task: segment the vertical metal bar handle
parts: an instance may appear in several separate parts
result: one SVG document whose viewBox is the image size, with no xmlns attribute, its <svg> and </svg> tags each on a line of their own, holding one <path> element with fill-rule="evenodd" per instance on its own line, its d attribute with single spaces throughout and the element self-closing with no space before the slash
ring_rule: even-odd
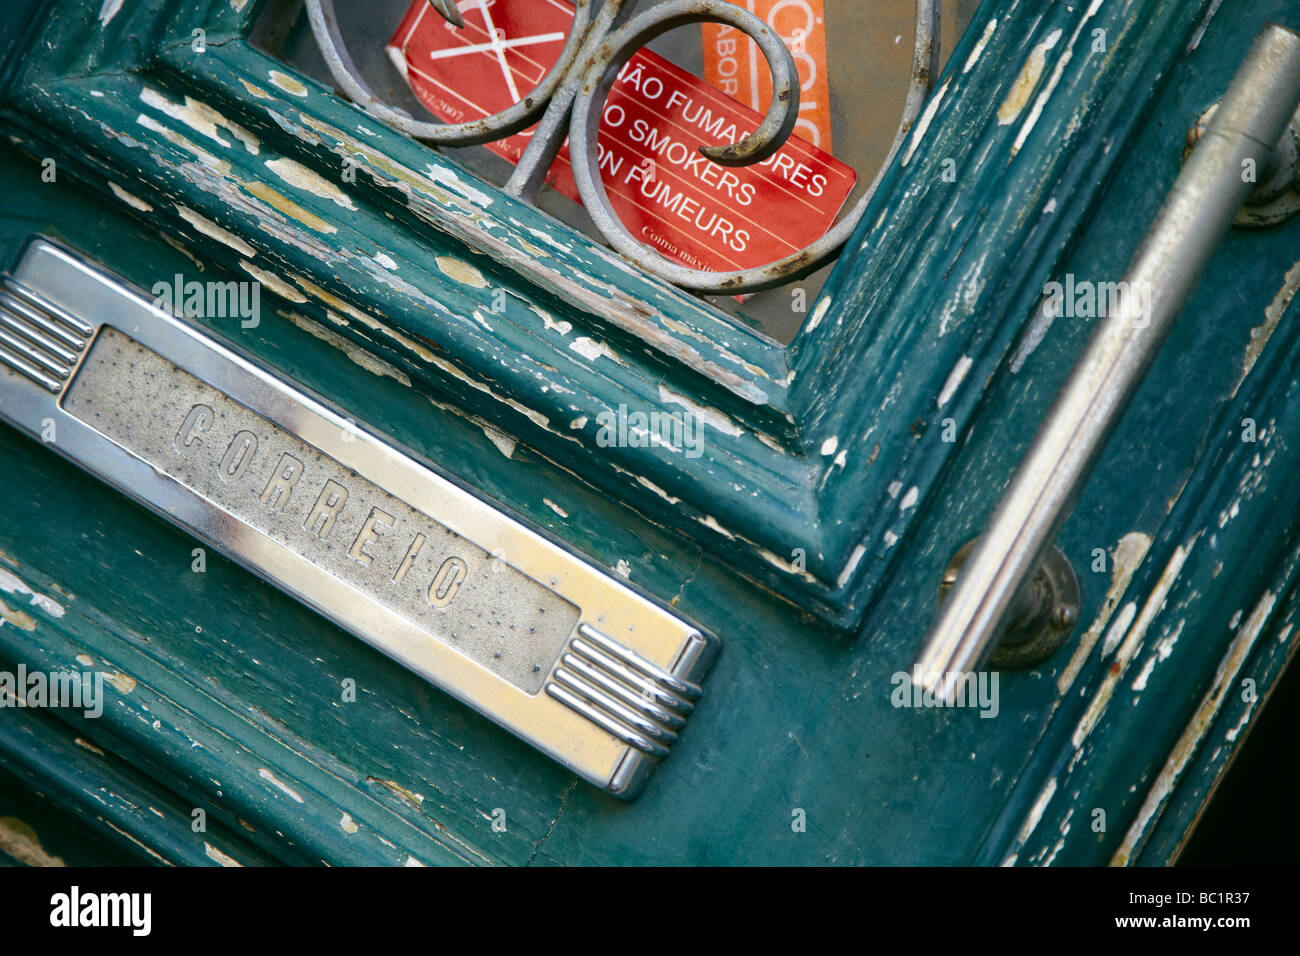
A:
<svg viewBox="0 0 1300 956">
<path fill-rule="evenodd" d="M 1300 33 L 1272 25 L 1258 37 L 1200 141 L 1193 150 L 1125 276 L 1121 306 L 1102 322 L 1076 365 L 940 609 L 913 669 L 914 679 L 947 700 L 960 674 L 978 669 L 994 648 L 1008 611 L 1026 581 L 1031 580 L 1130 399 L 1252 187 L 1242 171 L 1254 163 L 1260 183 L 1268 179 L 1277 144 L 1300 101 Z"/>
</svg>

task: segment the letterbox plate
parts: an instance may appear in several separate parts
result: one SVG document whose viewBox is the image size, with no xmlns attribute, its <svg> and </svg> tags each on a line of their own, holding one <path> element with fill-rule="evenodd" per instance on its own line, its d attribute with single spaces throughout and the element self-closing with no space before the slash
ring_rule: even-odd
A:
<svg viewBox="0 0 1300 956">
<path fill-rule="evenodd" d="M 718 642 L 331 409 L 318 398 L 235 353 L 185 318 L 177 317 L 73 253 L 45 240 L 34 240 L 0 291 L 0 416 L 33 437 L 54 434 L 48 446 L 331 619 L 358 637 L 611 793 L 633 799 L 659 759 L 667 755 L 700 695 L 699 682 L 717 650 Z"/>
</svg>

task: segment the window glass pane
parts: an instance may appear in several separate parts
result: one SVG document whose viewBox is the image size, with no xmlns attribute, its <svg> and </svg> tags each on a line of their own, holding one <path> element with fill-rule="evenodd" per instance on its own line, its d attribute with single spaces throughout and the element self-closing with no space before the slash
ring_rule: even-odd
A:
<svg viewBox="0 0 1300 956">
<path fill-rule="evenodd" d="M 849 208 L 872 181 L 895 136 L 910 76 L 916 0 L 742 0 L 737 4 L 780 13 L 776 25 L 790 42 L 801 28 L 789 25 L 810 14 L 822 36 L 811 35 L 800 56 L 801 80 L 808 84 L 802 98 L 807 125 L 799 133 L 805 138 L 827 136 L 833 157 L 857 172 L 857 182 L 843 207 Z M 419 120 L 444 121 L 420 104 L 387 47 L 412 7 L 412 0 L 369 0 L 365 3 L 338 2 L 335 8 L 355 66 L 376 93 Z M 747 297 L 709 296 L 719 309 L 783 342 L 789 342 L 806 316 L 829 272 L 829 267 L 803 281 Z M 308 24 L 301 0 L 276 0 L 270 4 L 253 37 L 255 43 L 327 85 L 334 85 Z M 707 43 L 704 27 L 691 24 L 658 38 L 650 49 L 697 77 L 709 77 L 720 85 L 736 67 L 720 56 L 717 34 Z M 506 181 L 514 165 L 487 147 L 440 148 L 446 155 L 498 186 Z M 448 94 L 473 96 L 492 78 L 481 68 L 495 52 L 456 56 L 467 68 L 450 71 L 445 57 L 434 76 L 441 82 L 455 76 Z M 543 211 L 601 241 L 580 204 L 547 185 L 536 200 Z M 945 59 L 972 16 L 978 0 L 943 0 L 942 48 Z M 461 0 L 468 25 L 485 22 L 481 7 L 504 18 L 506 8 L 546 7 L 557 0 Z M 767 72 L 760 56 L 751 70 L 746 56 L 743 64 L 750 79 L 734 96 L 753 107 L 753 77 Z M 810 216 L 793 200 L 765 207 L 767 219 Z M 535 48 L 534 39 L 554 34 L 536 33 L 505 37 L 521 55 L 525 46 Z M 809 63 L 826 73 L 827 88 L 810 83 Z M 719 224 L 712 239 L 722 255 L 727 231 Z M 438 15 L 426 10 L 427 23 L 447 30 Z M 528 95 L 527 79 L 514 75 L 520 96 Z M 824 202 L 819 208 L 828 218 L 833 210 Z M 768 104 L 762 99 L 755 106 L 762 113 Z M 819 92 L 830 94 L 827 108 Z M 469 62 L 476 54 L 484 63 Z M 643 0 L 638 10 L 653 5 Z M 746 210 L 734 209 L 742 220 Z"/>
</svg>

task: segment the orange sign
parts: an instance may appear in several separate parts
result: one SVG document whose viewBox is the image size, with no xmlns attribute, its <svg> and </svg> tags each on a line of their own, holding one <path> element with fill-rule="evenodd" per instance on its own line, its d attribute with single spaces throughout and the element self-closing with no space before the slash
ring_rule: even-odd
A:
<svg viewBox="0 0 1300 956">
<path fill-rule="evenodd" d="M 830 104 L 824 0 L 730 0 L 760 17 L 783 38 L 797 65 L 801 83 L 799 121 L 795 134 L 829 153 L 832 149 Z M 720 24 L 707 22 L 703 27 L 705 78 L 719 89 L 760 113 L 766 111 L 771 95 L 770 75 L 765 59 L 755 43 L 739 30 Z"/>
</svg>

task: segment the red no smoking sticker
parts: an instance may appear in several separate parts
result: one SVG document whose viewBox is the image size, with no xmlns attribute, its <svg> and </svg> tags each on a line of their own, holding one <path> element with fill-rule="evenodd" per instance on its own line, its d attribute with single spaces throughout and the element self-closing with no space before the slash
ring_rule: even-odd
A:
<svg viewBox="0 0 1300 956">
<path fill-rule="evenodd" d="M 629 232 L 670 259 L 709 271 L 755 268 L 796 252 L 820 238 L 832 223 L 857 181 L 854 170 L 800 138 L 791 138 L 776 155 L 755 166 L 733 169 L 714 164 L 699 153 L 698 147 L 735 142 L 758 126 L 762 116 L 653 52 L 642 49 L 623 68 L 607 101 L 598 142 L 600 171 L 612 205 Z M 558 60 L 573 19 L 573 7 L 563 0 L 463 0 L 458 5 L 465 27 L 448 25 L 424 0 L 415 0 L 391 42 L 388 51 L 423 106 L 444 121 L 458 123 L 493 115 L 530 94 Z M 566 146 L 547 178 L 554 187 L 575 201 L 579 201 Z M 532 133 L 528 130 L 487 147 L 516 163 Z"/>
</svg>

